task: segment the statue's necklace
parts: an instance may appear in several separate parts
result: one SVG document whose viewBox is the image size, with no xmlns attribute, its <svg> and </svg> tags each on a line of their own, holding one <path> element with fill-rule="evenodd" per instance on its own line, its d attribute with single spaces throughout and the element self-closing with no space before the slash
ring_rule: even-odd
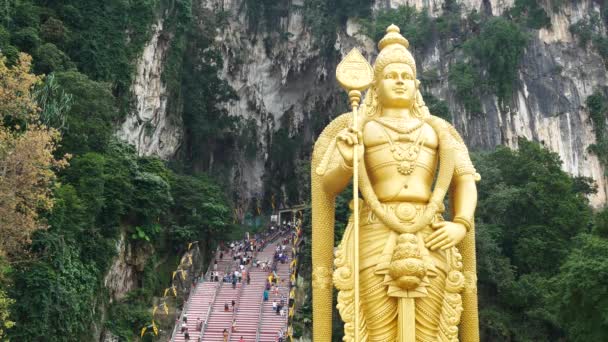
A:
<svg viewBox="0 0 608 342">
<path fill-rule="evenodd" d="M 400 163 L 397 166 L 397 170 L 400 174 L 409 175 L 413 172 L 422 146 L 424 142 L 422 138 L 422 129 L 417 135 L 415 140 L 410 137 L 410 134 L 420 129 L 424 124 L 423 120 L 417 124 L 408 128 L 396 126 L 392 124 L 387 123 L 386 120 L 378 120 L 374 120 L 380 124 L 388 139 L 390 150 L 394 159 Z M 388 128 L 404 136 L 404 139 L 413 140 L 413 143 L 404 144 L 399 141 L 394 142 L 386 128 Z"/>
</svg>

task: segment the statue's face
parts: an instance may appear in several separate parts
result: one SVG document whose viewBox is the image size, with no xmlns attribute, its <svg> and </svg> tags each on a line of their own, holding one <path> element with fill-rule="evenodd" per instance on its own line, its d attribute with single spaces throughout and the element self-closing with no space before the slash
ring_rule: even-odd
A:
<svg viewBox="0 0 608 342">
<path fill-rule="evenodd" d="M 410 108 L 414 105 L 416 90 L 416 85 L 413 71 L 410 66 L 404 63 L 391 63 L 384 68 L 382 72 L 382 78 L 376 81 L 376 88 L 379 100 L 382 106 L 390 108 Z"/>
</svg>

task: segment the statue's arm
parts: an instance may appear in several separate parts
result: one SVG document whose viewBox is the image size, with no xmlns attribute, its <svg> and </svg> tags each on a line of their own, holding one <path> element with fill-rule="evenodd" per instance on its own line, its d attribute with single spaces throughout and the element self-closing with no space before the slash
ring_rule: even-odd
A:
<svg viewBox="0 0 608 342">
<path fill-rule="evenodd" d="M 359 132 L 351 128 L 346 128 L 337 132 L 326 152 L 327 160 L 327 167 L 322 175 L 322 186 L 325 191 L 335 196 L 344 190 L 344 188 L 348 185 L 353 174 L 354 146 L 358 145 L 358 158 L 362 159 L 364 150 L 363 139 Z"/>
<path fill-rule="evenodd" d="M 452 196 L 453 216 L 456 222 L 463 220 L 460 223 L 471 225 L 473 224 L 474 213 L 477 205 L 477 193 L 475 176 L 474 174 L 466 173 L 467 174 L 456 175 L 453 179 Z"/>
<path fill-rule="evenodd" d="M 334 153 L 332 157 L 333 159 L 331 165 L 333 166 L 323 175 L 322 179 L 323 187 L 325 191 L 331 194 L 336 195 L 343 191 L 349 183 L 351 178 L 353 174 L 353 169 L 352 165 L 349 166 L 345 161 L 343 157 L 338 153 Z"/>
<path fill-rule="evenodd" d="M 454 136 L 456 146 L 456 160 L 454 172 L 452 180 L 451 198 L 452 214 L 452 218 L 454 222 L 463 224 L 469 230 L 474 224 L 474 215 L 477 203 L 477 192 L 476 183 L 480 178 L 472 162 L 467 148 L 457 131 L 452 126 L 452 132 Z"/>
</svg>

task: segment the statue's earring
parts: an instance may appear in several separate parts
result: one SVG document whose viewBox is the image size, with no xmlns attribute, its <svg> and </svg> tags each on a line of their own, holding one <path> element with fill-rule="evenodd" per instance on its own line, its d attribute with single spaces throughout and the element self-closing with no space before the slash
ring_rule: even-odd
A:
<svg viewBox="0 0 608 342">
<path fill-rule="evenodd" d="M 377 92 L 375 86 L 370 87 L 370 94 L 367 95 L 371 98 L 368 104 L 368 109 L 366 110 L 366 114 L 367 116 L 371 116 L 375 115 L 378 107 L 378 97 Z"/>
</svg>

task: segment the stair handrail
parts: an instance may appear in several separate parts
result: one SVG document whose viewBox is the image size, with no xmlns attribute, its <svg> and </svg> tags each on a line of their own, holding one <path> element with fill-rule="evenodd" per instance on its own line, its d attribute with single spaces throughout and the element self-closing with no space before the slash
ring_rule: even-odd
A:
<svg viewBox="0 0 608 342">
<path fill-rule="evenodd" d="M 209 305 L 203 326 L 200 333 L 201 338 L 204 337 L 204 333 L 208 325 L 208 322 L 213 308 L 216 302 L 219 291 L 222 285 L 222 282 L 218 282 L 215 287 L 215 290 L 213 298 Z"/>
<path fill-rule="evenodd" d="M 258 314 L 259 319 L 258 320 L 258 325 L 256 329 L 256 337 L 255 341 L 258 342 L 259 342 L 261 325 L 263 318 L 263 308 L 265 303 L 264 302 L 264 298 L 262 294 L 262 299 Z"/>
<path fill-rule="evenodd" d="M 171 341 L 175 340 L 175 336 L 180 325 L 179 323 L 183 321 L 183 316 L 188 310 L 190 302 L 190 299 L 194 297 L 194 296 L 198 290 L 199 286 L 195 286 L 193 290 L 191 292 L 188 298 L 184 304 L 181 312 L 178 318 L 177 324 L 175 324 L 171 337 Z"/>
</svg>

